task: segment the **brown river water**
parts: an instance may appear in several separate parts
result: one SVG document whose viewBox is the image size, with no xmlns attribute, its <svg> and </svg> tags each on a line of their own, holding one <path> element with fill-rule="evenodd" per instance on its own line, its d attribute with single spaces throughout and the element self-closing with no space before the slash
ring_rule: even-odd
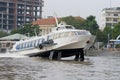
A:
<svg viewBox="0 0 120 80">
<path fill-rule="evenodd" d="M 84 62 L 76 61 L 73 60 L 74 57 L 67 58 L 65 59 L 60 60 L 62 61 L 57 61 L 53 60 L 45 59 L 37 57 L 32 58 L 20 56 L 19 57 L 15 55 L 15 56 L 6 55 L 2 54 L 2 56 L 0 53 L 0 80 L 120 80 L 120 52 L 113 52 L 115 53 L 107 52 L 103 52 L 97 55 L 96 54 L 91 56 L 85 56 L 85 60 Z"/>
</svg>

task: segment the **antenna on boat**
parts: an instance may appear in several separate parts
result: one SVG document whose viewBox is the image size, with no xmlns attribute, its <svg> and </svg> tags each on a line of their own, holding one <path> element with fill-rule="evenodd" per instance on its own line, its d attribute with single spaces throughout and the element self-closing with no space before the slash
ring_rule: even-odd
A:
<svg viewBox="0 0 120 80">
<path fill-rule="evenodd" d="M 113 2 L 110 0 L 110 9 L 112 7 L 111 3 Z"/>
<path fill-rule="evenodd" d="M 34 29 L 35 36 L 37 36 L 36 29 Z"/>
<path fill-rule="evenodd" d="M 57 27 L 59 25 L 58 22 L 57 16 L 55 12 L 54 14 L 56 23 Z"/>
</svg>

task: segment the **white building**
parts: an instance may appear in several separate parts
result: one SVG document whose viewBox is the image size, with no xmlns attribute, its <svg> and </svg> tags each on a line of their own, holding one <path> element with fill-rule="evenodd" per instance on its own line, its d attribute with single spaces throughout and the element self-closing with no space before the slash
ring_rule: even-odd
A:
<svg viewBox="0 0 120 80">
<path fill-rule="evenodd" d="M 103 29 L 107 26 L 114 27 L 114 25 L 119 22 L 120 22 L 120 7 L 115 7 L 113 8 L 106 8 L 102 10 L 102 20 L 101 24 L 102 22 L 101 29 Z"/>
</svg>

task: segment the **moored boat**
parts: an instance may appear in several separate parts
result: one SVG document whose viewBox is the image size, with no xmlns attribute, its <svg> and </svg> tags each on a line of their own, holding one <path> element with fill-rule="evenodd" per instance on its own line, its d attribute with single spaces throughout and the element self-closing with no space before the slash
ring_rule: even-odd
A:
<svg viewBox="0 0 120 80">
<path fill-rule="evenodd" d="M 13 47 L 10 52 L 15 52 L 17 54 L 21 54 L 30 56 L 34 56 L 49 57 L 51 59 L 60 59 L 62 57 L 67 57 L 75 55 L 75 60 L 79 60 L 79 58 L 82 62 L 84 59 L 84 52 L 83 50 L 87 44 L 87 41 L 88 43 L 91 36 L 91 33 L 89 31 L 85 30 L 83 30 L 75 29 L 73 26 L 64 24 L 60 23 L 62 24 L 59 24 L 58 26 L 54 28 L 52 32 L 47 35 L 41 36 L 36 36 L 29 39 L 24 40 L 17 42 L 16 43 Z"/>
</svg>

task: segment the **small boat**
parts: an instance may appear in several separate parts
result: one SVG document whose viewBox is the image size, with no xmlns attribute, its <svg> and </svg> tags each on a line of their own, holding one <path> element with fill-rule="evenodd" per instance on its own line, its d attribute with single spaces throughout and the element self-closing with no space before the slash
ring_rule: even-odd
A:
<svg viewBox="0 0 120 80">
<path fill-rule="evenodd" d="M 110 42 L 113 42 L 115 44 L 120 44 L 120 35 L 118 35 L 116 39 L 111 39 Z"/>
<path fill-rule="evenodd" d="M 83 61 L 84 59 L 84 52 L 83 50 L 89 41 L 90 37 L 91 37 L 91 33 L 90 32 L 86 30 L 82 30 L 76 29 L 71 25 L 68 25 L 61 23 L 51 31 L 52 32 L 48 34 L 43 36 L 36 36 L 29 39 L 18 41 L 20 42 L 16 42 L 16 43 L 13 47 L 10 52 L 15 52 L 17 54 L 21 54 L 26 55 L 31 57 L 34 56 L 46 57 L 50 59 L 56 59 L 58 60 L 62 58 L 63 57 L 67 57 L 76 55 L 75 56 L 75 60 L 79 60 Z"/>
</svg>

